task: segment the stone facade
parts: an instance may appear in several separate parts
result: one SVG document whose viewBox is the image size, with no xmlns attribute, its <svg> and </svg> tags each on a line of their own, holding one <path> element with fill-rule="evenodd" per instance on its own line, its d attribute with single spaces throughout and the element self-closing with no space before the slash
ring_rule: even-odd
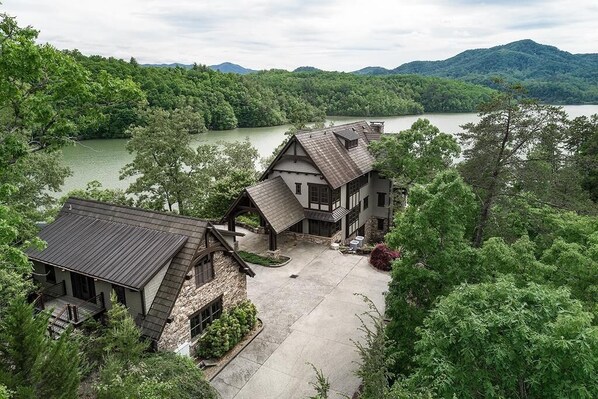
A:
<svg viewBox="0 0 598 399">
<path fill-rule="evenodd" d="M 365 227 L 365 241 L 370 244 L 375 244 L 380 243 L 384 241 L 384 235 L 388 232 L 389 224 L 389 220 L 386 218 L 384 218 L 384 228 L 381 230 L 378 229 L 378 222 L 379 218 L 373 217 L 366 222 Z"/>
<path fill-rule="evenodd" d="M 222 252 L 213 252 L 214 279 L 200 287 L 196 287 L 195 276 L 195 270 L 190 271 L 191 278 L 185 281 L 170 315 L 171 322 L 167 323 L 158 343 L 158 350 L 174 351 L 187 344 L 191 347 L 199 337 L 191 338 L 190 317 L 212 301 L 222 296 L 223 311 L 229 309 L 247 298 L 246 292 L 246 275 L 239 270 L 239 266 L 233 257 Z"/>
<path fill-rule="evenodd" d="M 278 238 L 282 237 L 283 239 L 290 240 L 310 242 L 311 243 L 321 245 L 329 245 L 335 242 L 339 242 L 343 233 L 340 231 L 331 237 L 327 237 L 312 235 L 304 233 L 298 233 L 287 230 L 280 234 Z"/>
</svg>

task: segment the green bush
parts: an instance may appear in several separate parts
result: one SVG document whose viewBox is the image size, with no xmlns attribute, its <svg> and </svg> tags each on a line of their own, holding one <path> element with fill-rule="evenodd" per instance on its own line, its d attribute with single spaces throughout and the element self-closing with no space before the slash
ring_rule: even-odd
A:
<svg viewBox="0 0 598 399">
<path fill-rule="evenodd" d="M 219 358 L 223 356 L 247 335 L 253 328 L 257 320 L 257 311 L 254 305 L 248 299 L 234 308 L 229 312 L 223 312 L 220 318 L 211 323 L 206 329 L 199 341 L 196 348 L 196 355 L 203 358 Z"/>
<path fill-rule="evenodd" d="M 264 266 L 274 266 L 279 265 L 285 260 L 277 260 L 269 257 L 265 257 L 251 252 L 243 251 L 237 251 L 237 254 L 246 262 Z"/>
<path fill-rule="evenodd" d="M 260 227 L 260 225 L 259 216 L 254 214 L 246 214 L 238 216 L 237 216 L 236 220 L 247 225 L 251 227 L 256 228 Z"/>
</svg>

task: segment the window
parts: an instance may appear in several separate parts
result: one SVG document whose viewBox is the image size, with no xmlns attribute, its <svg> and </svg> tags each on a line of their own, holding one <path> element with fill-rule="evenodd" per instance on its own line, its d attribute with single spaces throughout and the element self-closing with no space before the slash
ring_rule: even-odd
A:
<svg viewBox="0 0 598 399">
<path fill-rule="evenodd" d="M 46 282 L 54 284 L 56 283 L 56 278 L 55 269 L 53 266 L 45 265 Z"/>
<path fill-rule="evenodd" d="M 377 219 L 377 229 L 381 231 L 385 230 L 384 229 L 385 220 L 383 219 Z"/>
<path fill-rule="evenodd" d="M 192 338 L 196 336 L 201 334 L 210 323 L 219 318 L 222 312 L 222 297 L 220 297 L 213 301 L 205 307 L 190 317 L 190 322 L 191 336 Z"/>
<path fill-rule="evenodd" d="M 358 140 L 356 139 L 354 140 L 346 140 L 345 142 L 345 146 L 348 150 L 349 149 L 357 147 L 358 143 Z"/>
<path fill-rule="evenodd" d="M 292 232 L 299 233 L 303 233 L 303 220 L 290 227 L 289 230 Z"/>
<path fill-rule="evenodd" d="M 358 229 L 359 223 L 360 206 L 359 205 L 355 207 L 346 215 L 347 221 L 347 238 Z"/>
<path fill-rule="evenodd" d="M 317 209 L 325 211 L 330 211 L 330 189 L 327 185 L 309 184 L 309 208 L 313 209 Z"/>
<path fill-rule="evenodd" d="M 337 223 L 309 219 L 309 234 L 314 235 L 325 237 L 330 237 L 340 230 L 341 230 L 341 221 L 335 222 Z"/>
<path fill-rule="evenodd" d="M 364 210 L 368 209 L 369 205 L 369 196 L 366 196 L 363 201 L 363 210 Z"/>
<path fill-rule="evenodd" d="M 205 256 L 196 262 L 195 267 L 195 278 L 196 286 L 199 287 L 205 284 L 214 279 L 214 270 L 213 265 L 212 258 L 211 254 Z"/>
<path fill-rule="evenodd" d="M 301 195 L 302 183 L 295 183 L 295 192 L 297 195 Z"/>
<path fill-rule="evenodd" d="M 357 206 L 360 201 L 361 178 L 357 178 L 347 184 L 347 209 L 352 209 Z"/>
<path fill-rule="evenodd" d="M 377 206 L 380 207 L 385 207 L 386 205 L 386 193 L 377 193 L 378 196 L 377 201 Z"/>
<path fill-rule="evenodd" d="M 125 288 L 121 286 L 113 284 L 112 285 L 112 289 L 115 293 L 116 294 L 117 302 L 121 304 L 126 306 L 126 299 Z"/>
<path fill-rule="evenodd" d="M 340 195 L 341 191 L 339 187 L 338 189 L 332 191 L 332 200 L 331 198 L 332 206 L 332 210 L 339 208 L 341 204 L 340 197 Z"/>
</svg>

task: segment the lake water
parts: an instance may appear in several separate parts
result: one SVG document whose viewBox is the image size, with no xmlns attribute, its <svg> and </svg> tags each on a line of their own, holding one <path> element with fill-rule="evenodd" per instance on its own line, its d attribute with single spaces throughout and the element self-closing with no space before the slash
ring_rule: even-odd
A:
<svg viewBox="0 0 598 399">
<path fill-rule="evenodd" d="M 64 193 L 74 189 L 84 188 L 89 181 L 99 180 L 105 188 L 125 188 L 129 185 L 130 180 L 119 181 L 119 171 L 124 165 L 132 160 L 132 155 L 125 150 L 126 139 L 110 139 L 108 140 L 89 140 L 80 142 L 63 150 L 65 164 L 71 168 L 73 175 L 66 179 L 63 189 Z M 263 157 L 270 155 L 273 151 L 283 140 L 285 131 L 289 129 L 288 125 L 281 126 L 260 128 L 242 128 L 226 131 L 212 131 L 194 136 L 193 145 L 201 143 L 215 143 L 219 141 L 231 141 L 242 140 L 247 136 Z M 443 132 L 454 134 L 461 131 L 460 125 L 479 120 L 476 113 L 460 113 L 456 114 L 428 114 L 409 116 L 387 117 L 368 117 L 367 121 L 385 121 L 385 132 L 397 132 L 407 129 L 419 118 L 427 118 Z M 563 106 L 570 118 L 598 113 L 598 105 Z M 332 122 L 337 125 L 362 120 L 362 117 L 328 117 L 326 124 Z"/>
</svg>

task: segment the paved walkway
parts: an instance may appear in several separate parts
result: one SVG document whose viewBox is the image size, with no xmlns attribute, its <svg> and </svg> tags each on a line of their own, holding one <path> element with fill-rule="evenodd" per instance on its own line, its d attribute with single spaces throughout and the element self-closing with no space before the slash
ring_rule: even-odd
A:
<svg viewBox="0 0 598 399">
<path fill-rule="evenodd" d="M 307 362 L 312 363 L 329 378 L 331 385 L 331 398 L 340 398 L 342 394 L 351 396 L 359 386 L 360 380 L 354 375 L 359 357 L 351 340 L 360 340 L 359 321 L 355 315 L 368 310 L 362 299 L 352 294 L 358 292 L 367 295 L 382 310 L 384 301 L 382 293 L 387 290 L 389 276 L 369 267 L 366 256 L 344 255 L 320 245 L 293 241 L 284 243 L 283 253 L 294 258 L 289 264 L 280 268 L 253 267 L 257 276 L 248 279 L 248 296 L 257 306 L 259 316 L 265 325 L 261 334 L 236 357 L 212 382 L 224 399 L 305 398 L 315 393 L 309 382 L 315 380 L 315 374 Z M 265 247 L 266 237 L 250 233 L 241 240 L 241 249 L 248 249 Z"/>
</svg>

